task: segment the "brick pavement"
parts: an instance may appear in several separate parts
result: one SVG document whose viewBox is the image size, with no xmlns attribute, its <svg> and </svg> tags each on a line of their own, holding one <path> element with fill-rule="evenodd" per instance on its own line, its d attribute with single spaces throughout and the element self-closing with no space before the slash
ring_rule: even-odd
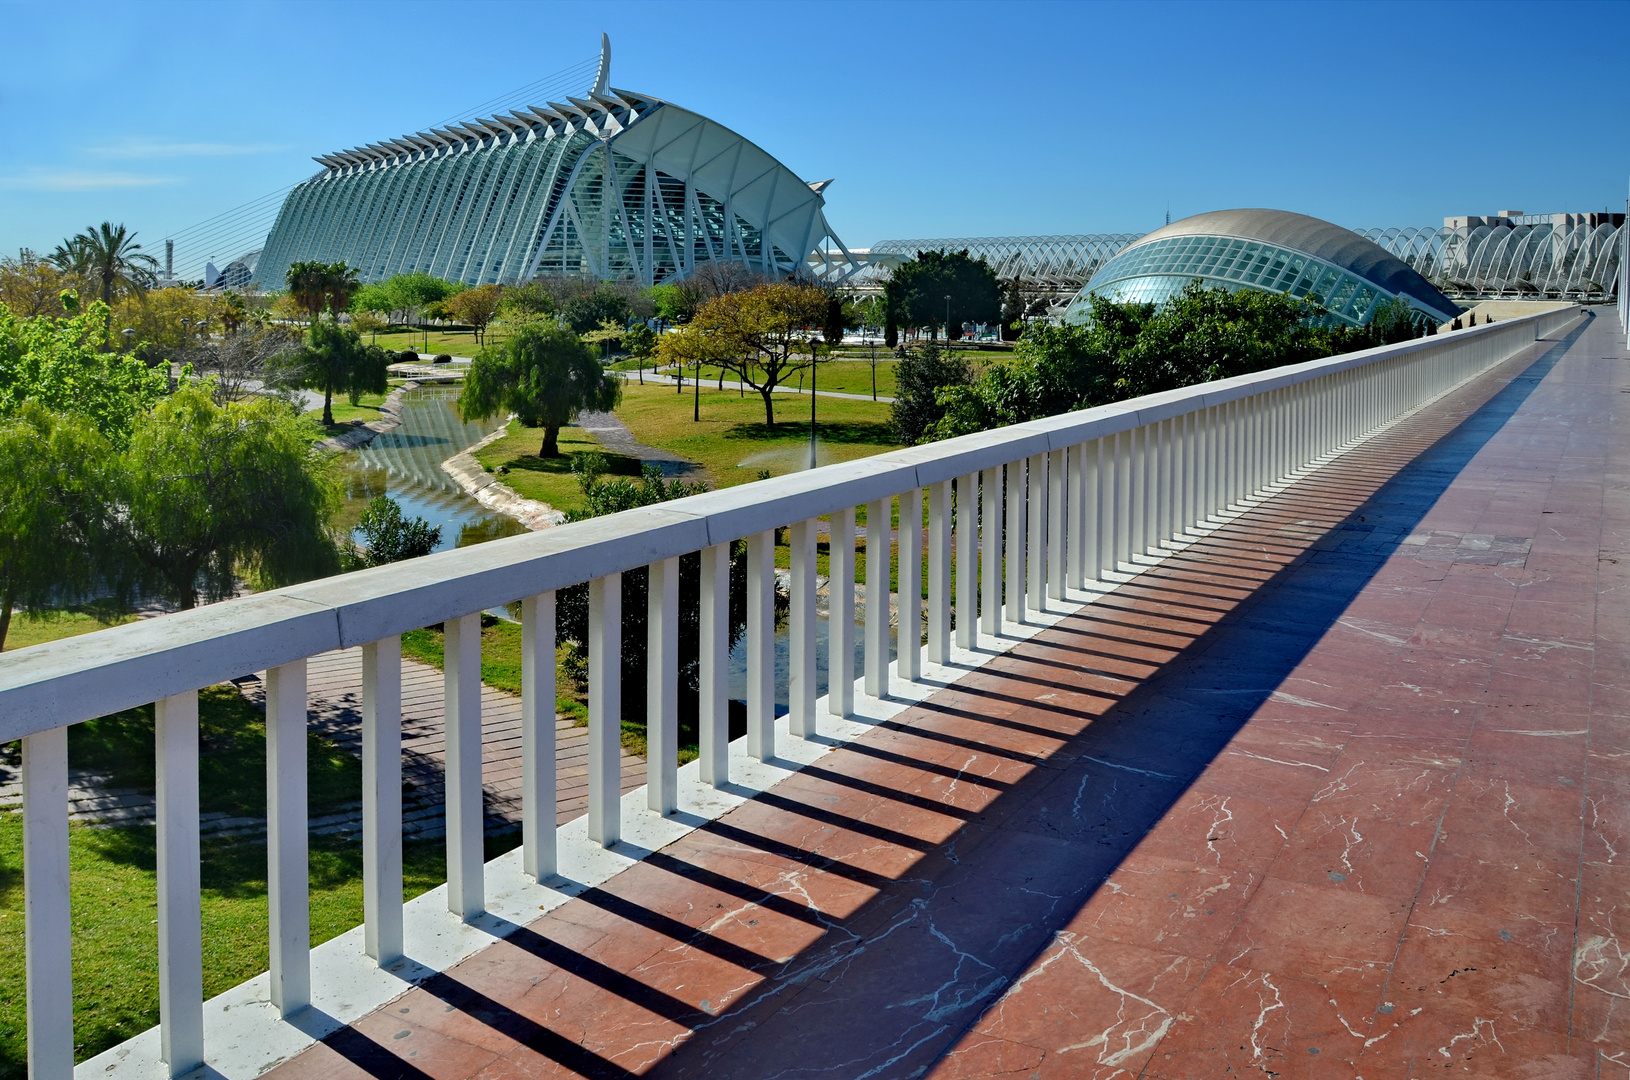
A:
<svg viewBox="0 0 1630 1080">
<path fill-rule="evenodd" d="M 303 1077 L 1091 1077 L 1601 1077 L 1630 1075 L 1630 976 L 1617 930 L 1630 859 L 1630 498 L 1630 370 L 1609 318 L 1598 318 L 1437 402 L 863 738 L 437 977 L 276 1070 L 281 1080 Z"/>
</svg>

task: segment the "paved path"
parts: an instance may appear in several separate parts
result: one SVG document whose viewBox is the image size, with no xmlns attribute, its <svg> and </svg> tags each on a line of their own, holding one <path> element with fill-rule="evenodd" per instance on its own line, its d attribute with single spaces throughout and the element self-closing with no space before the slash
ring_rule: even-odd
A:
<svg viewBox="0 0 1630 1080">
<path fill-rule="evenodd" d="M 659 465 L 665 477 L 686 477 L 701 471 L 701 466 L 669 451 L 661 450 L 638 441 L 626 424 L 612 412 L 585 411 L 578 414 L 575 425 L 592 434 L 608 451 Z"/>
<path fill-rule="evenodd" d="M 1618 938 L 1630 876 L 1630 393 L 1630 366 L 1605 317 L 1435 403 L 869 735 L 468 960 L 277 1070 L 278 1077 L 383 1077 L 1072 1077 L 1624 1077 L 1630 1073 L 1630 940 Z"/>
</svg>

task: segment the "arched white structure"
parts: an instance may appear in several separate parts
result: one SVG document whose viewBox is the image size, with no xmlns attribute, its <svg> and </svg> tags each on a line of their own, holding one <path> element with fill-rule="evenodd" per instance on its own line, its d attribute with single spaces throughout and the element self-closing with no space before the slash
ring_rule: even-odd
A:
<svg viewBox="0 0 1630 1080">
<path fill-rule="evenodd" d="M 1490 298 L 1610 300 L 1618 296 L 1624 225 L 1590 220 L 1598 215 L 1556 214 L 1548 221 L 1476 226 L 1467 228 L 1363 229 L 1357 231 L 1417 271 L 1449 296 Z"/>
<path fill-rule="evenodd" d="M 285 201 L 255 270 L 257 286 L 279 288 L 292 261 L 346 261 L 366 282 L 414 271 L 471 284 L 526 281 L 540 275 L 581 275 L 601 279 L 631 279 L 647 285 L 687 276 L 706 260 L 733 261 L 767 274 L 799 273 L 811 253 L 829 246 L 849 268 L 855 265 L 824 219 L 823 183 L 808 184 L 751 141 L 707 118 L 654 97 L 605 86 L 610 44 L 604 44 L 597 87 L 585 95 L 318 157 L 324 171 L 293 189 Z"/>
<path fill-rule="evenodd" d="M 884 281 L 896 255 L 901 262 L 927 250 L 968 251 L 972 258 L 985 258 L 1000 279 L 1012 279 L 1040 289 L 1079 289 L 1103 263 L 1140 238 L 1140 234 L 1093 234 L 1075 235 L 999 236 L 885 240 L 870 247 L 871 266 L 851 280 L 851 284 L 865 285 L 875 276 Z"/>
</svg>

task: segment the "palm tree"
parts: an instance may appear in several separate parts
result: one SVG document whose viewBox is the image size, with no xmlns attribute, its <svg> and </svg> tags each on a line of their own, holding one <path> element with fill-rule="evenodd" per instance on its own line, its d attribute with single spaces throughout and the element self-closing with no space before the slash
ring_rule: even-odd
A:
<svg viewBox="0 0 1630 1080">
<path fill-rule="evenodd" d="M 291 297 L 298 308 L 307 313 L 314 325 L 327 302 L 329 265 L 318 261 L 293 262 L 287 270 L 286 281 Z"/>
<path fill-rule="evenodd" d="M 354 296 L 361 287 L 358 277 L 358 271 L 348 267 L 344 261 L 328 265 L 326 276 L 326 289 L 328 306 L 331 315 L 337 322 L 339 314 L 347 310 Z"/>
<path fill-rule="evenodd" d="M 100 226 L 91 227 L 60 244 L 50 259 L 62 269 L 82 274 L 95 286 L 103 303 L 111 306 L 116 295 L 123 292 L 142 293 L 154 278 L 158 267 L 157 260 L 141 251 L 141 245 L 135 242 L 136 233 L 128 232 L 123 223 L 117 226 L 105 221 Z"/>
</svg>

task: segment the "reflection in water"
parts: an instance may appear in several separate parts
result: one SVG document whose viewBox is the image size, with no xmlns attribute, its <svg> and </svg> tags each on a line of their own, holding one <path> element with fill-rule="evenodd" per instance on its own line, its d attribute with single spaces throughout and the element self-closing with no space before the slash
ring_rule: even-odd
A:
<svg viewBox="0 0 1630 1080">
<path fill-rule="evenodd" d="M 404 394 L 402 425 L 341 458 L 346 494 L 340 525 L 354 527 L 372 498 L 384 494 L 396 500 L 407 517 L 420 517 L 443 530 L 437 550 L 445 550 L 526 532 L 525 527 L 513 519 L 490 511 L 471 498 L 440 468 L 441 462 L 477 442 L 493 429 L 492 423 L 468 423 L 460 418 L 453 406 L 458 390 L 445 387 L 424 387 Z"/>
</svg>

